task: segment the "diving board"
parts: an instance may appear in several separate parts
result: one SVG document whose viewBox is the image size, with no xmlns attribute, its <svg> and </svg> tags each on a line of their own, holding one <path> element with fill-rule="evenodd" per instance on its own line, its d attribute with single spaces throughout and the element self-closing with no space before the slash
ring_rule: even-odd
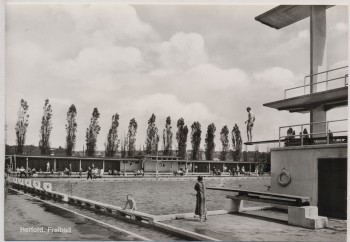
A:
<svg viewBox="0 0 350 242">
<path fill-rule="evenodd" d="M 304 19 L 311 16 L 311 6 L 309 5 L 280 5 L 254 18 L 256 20 L 268 26 L 276 29 L 280 29 L 287 26 Z M 326 9 L 327 9 L 334 6 L 335 5 L 325 5 Z"/>
</svg>

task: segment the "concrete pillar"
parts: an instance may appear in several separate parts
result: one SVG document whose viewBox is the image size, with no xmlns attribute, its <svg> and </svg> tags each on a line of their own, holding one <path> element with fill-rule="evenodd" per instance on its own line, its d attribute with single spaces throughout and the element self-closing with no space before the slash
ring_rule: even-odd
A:
<svg viewBox="0 0 350 242">
<path fill-rule="evenodd" d="M 310 76 L 310 93 L 315 93 L 319 89 L 318 85 L 312 85 L 318 82 L 318 80 L 325 80 L 325 75 L 312 75 L 324 71 L 327 69 L 327 63 L 326 59 L 327 55 L 326 46 L 326 6 L 322 5 L 311 5 L 310 8 Z M 326 121 L 326 112 L 323 106 L 317 107 L 311 107 L 310 112 L 310 123 L 317 122 Z M 326 131 L 326 124 L 324 123 L 322 124 L 317 124 L 311 125 L 309 133 L 317 133 Z"/>
<path fill-rule="evenodd" d="M 54 172 L 56 172 L 57 171 L 56 166 L 56 159 L 54 159 Z"/>
<path fill-rule="evenodd" d="M 328 227 L 328 219 L 325 217 L 318 216 L 318 208 L 315 206 L 296 207 L 288 206 L 288 224 L 289 224 L 306 228 L 313 229 L 319 229 Z"/>
<path fill-rule="evenodd" d="M 316 122 L 320 122 L 325 121 L 327 120 L 326 113 L 326 112 L 323 105 L 317 107 L 315 107 L 310 110 L 310 121 L 311 123 Z M 309 133 L 317 133 L 326 132 L 326 123 L 319 123 L 321 124 L 317 124 L 311 125 Z M 326 134 L 322 134 L 318 135 L 312 135 L 315 137 L 319 137 L 326 136 Z"/>
<path fill-rule="evenodd" d="M 210 173 L 210 168 L 211 170 L 210 165 L 210 163 L 208 163 L 208 170 L 209 168 L 208 172 Z"/>
<path fill-rule="evenodd" d="M 103 159 L 103 165 L 102 168 L 104 172 L 105 169 L 105 161 Z"/>
<path fill-rule="evenodd" d="M 327 65 L 326 56 L 326 6 L 318 5 L 311 5 L 310 8 L 310 75 L 326 70 Z M 320 76 L 310 76 L 310 84 L 317 83 L 317 79 L 320 79 Z M 310 90 L 312 94 L 317 91 L 317 85 L 311 85 Z"/>
<path fill-rule="evenodd" d="M 81 160 L 79 160 L 79 170 L 82 168 L 81 164 Z"/>
<path fill-rule="evenodd" d="M 238 199 L 234 199 L 226 198 L 225 201 L 225 210 L 229 212 L 230 213 L 237 212 L 241 212 L 243 209 L 243 200 Z"/>
<path fill-rule="evenodd" d="M 28 156 L 26 159 L 26 171 L 28 168 Z"/>
</svg>

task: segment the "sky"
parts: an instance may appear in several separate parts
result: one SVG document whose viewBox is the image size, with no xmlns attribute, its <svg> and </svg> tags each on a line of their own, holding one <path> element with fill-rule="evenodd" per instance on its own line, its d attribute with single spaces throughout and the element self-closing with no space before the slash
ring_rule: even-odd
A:
<svg viewBox="0 0 350 242">
<path fill-rule="evenodd" d="M 101 4 L 34 4 L 7 4 L 6 9 L 6 106 L 7 144 L 15 145 L 15 126 L 21 98 L 28 102 L 30 116 L 26 144 L 38 145 L 41 120 L 45 98 L 49 98 L 53 111 L 53 127 L 50 140 L 52 147 L 65 146 L 65 127 L 67 110 L 72 103 L 77 107 L 77 128 L 76 150 L 82 150 L 85 143 L 85 131 L 89 124 L 93 109 L 97 107 L 100 113 L 101 132 L 98 136 L 97 149 L 103 150 L 113 114 L 118 113 L 120 117 L 119 135 L 126 133 L 129 120 L 135 118 L 138 124 L 137 137 L 137 149 L 145 144 L 147 122 L 153 112 L 156 116 L 156 122 L 161 138 L 167 116 L 171 116 L 173 133 L 175 138 L 177 120 L 182 117 L 189 128 L 188 149 L 191 149 L 190 138 L 191 124 L 198 120 L 202 126 L 202 138 L 201 147 L 203 148 L 207 127 L 211 122 L 216 125 L 216 150 L 220 149 L 220 129 L 227 124 L 230 130 L 237 123 L 242 133 L 243 141 L 247 141 L 244 122 L 247 118 L 246 106 L 250 106 L 256 118 L 253 134 L 253 140 L 278 139 L 278 126 L 309 122 L 309 114 L 293 114 L 264 107 L 264 103 L 283 99 L 284 89 L 300 85 L 309 73 L 309 52 L 310 46 L 309 18 L 279 30 L 274 29 L 255 21 L 255 17 L 276 6 L 212 5 L 149 5 Z M 327 69 L 348 65 L 348 10 L 346 6 L 336 6 L 327 10 Z M 347 108 L 339 108 L 327 113 L 329 120 L 347 118 Z M 177 141 L 173 140 L 173 149 Z"/>
</svg>

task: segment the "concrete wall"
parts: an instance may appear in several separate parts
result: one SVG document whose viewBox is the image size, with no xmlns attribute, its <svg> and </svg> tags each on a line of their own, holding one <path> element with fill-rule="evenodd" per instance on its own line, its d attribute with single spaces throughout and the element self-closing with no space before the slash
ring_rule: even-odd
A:
<svg viewBox="0 0 350 242">
<path fill-rule="evenodd" d="M 125 161 L 125 171 L 128 172 L 134 172 L 136 170 L 141 170 L 142 168 L 142 161 Z M 120 166 L 120 171 L 124 172 L 124 165 L 123 161 L 121 161 Z"/>
<path fill-rule="evenodd" d="M 299 147 L 290 147 L 271 149 L 271 192 L 278 193 L 311 197 L 311 205 L 317 206 L 318 192 L 318 158 L 347 158 L 347 144 L 334 144 L 332 145 L 319 145 Z M 277 180 L 282 169 L 286 169 L 290 174 L 291 178 L 291 182 L 285 187 L 278 184 Z"/>
<path fill-rule="evenodd" d="M 164 161 L 162 162 L 164 166 L 161 165 L 161 163 L 159 163 L 158 168 L 158 172 L 169 172 L 176 171 L 178 168 L 178 162 L 176 161 Z M 156 170 L 156 165 L 157 161 L 155 160 L 147 160 L 144 166 L 145 172 L 155 172 Z"/>
</svg>

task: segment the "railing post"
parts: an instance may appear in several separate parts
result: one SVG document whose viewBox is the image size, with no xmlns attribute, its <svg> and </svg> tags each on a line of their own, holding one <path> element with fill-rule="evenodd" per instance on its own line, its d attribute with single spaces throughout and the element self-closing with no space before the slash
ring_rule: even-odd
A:
<svg viewBox="0 0 350 242">
<path fill-rule="evenodd" d="M 346 87 L 346 85 L 348 74 L 346 74 L 344 80 L 345 78 L 344 87 Z"/>
<path fill-rule="evenodd" d="M 303 146 L 303 125 L 301 125 L 301 130 L 300 134 L 301 142 L 301 146 Z M 311 137 L 311 133 L 310 131 L 310 135 Z"/>
<path fill-rule="evenodd" d="M 326 122 L 326 136 L 327 134 L 326 139 L 327 140 L 326 144 L 329 144 L 329 122 Z"/>
<path fill-rule="evenodd" d="M 281 127 L 279 127 L 279 147 L 281 147 Z"/>
</svg>

